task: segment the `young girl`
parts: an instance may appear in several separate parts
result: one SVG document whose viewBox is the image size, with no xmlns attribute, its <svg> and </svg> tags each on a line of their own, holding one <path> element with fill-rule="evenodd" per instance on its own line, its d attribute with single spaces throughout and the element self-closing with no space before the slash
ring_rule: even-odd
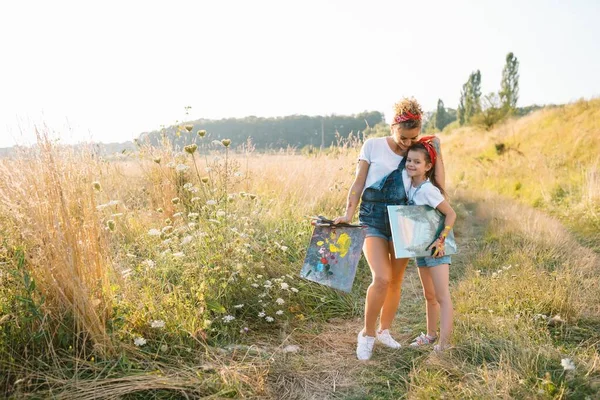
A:
<svg viewBox="0 0 600 400">
<path fill-rule="evenodd" d="M 453 311 L 449 288 L 449 266 L 451 262 L 450 256 L 445 255 L 444 248 L 445 239 L 455 222 L 456 214 L 444 196 L 443 190 L 437 183 L 433 174 L 436 158 L 436 152 L 431 142 L 434 137 L 424 137 L 419 142 L 412 145 L 408 150 L 405 170 L 403 170 L 403 178 L 408 200 L 408 205 L 428 205 L 440 211 L 445 217 L 445 227 L 440 236 L 428 249 L 434 252 L 431 257 L 417 257 L 416 261 L 426 300 L 427 330 L 427 335 L 422 334 L 410 345 L 414 347 L 432 343 L 437 339 L 436 332 L 438 318 L 440 321 L 440 335 L 438 344 L 434 346 L 434 350 L 439 351 L 446 348 L 450 339 L 453 322 Z"/>
</svg>

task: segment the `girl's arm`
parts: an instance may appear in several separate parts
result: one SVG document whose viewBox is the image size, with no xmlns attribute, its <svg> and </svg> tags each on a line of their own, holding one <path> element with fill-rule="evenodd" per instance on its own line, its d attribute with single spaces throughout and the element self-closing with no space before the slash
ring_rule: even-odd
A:
<svg viewBox="0 0 600 400">
<path fill-rule="evenodd" d="M 437 210 L 439 210 L 445 217 L 445 227 L 440 236 L 428 249 L 429 250 L 436 248 L 436 253 L 432 256 L 437 257 L 441 257 L 445 255 L 444 243 L 447 235 L 450 231 L 454 225 L 456 221 L 456 213 L 452 208 L 447 200 L 445 200 L 437 206 Z"/>
<path fill-rule="evenodd" d="M 370 164 L 364 160 L 359 160 L 356 171 L 355 179 L 348 194 L 345 215 L 334 219 L 334 224 L 343 223 L 349 223 L 351 222 L 357 207 L 365 185 L 366 179 Z"/>
<path fill-rule="evenodd" d="M 442 155 L 440 139 L 437 136 L 433 139 L 432 144 L 435 149 L 437 154 L 437 158 L 434 169 L 434 176 L 436 181 L 440 186 L 445 193 L 445 168 Z"/>
</svg>

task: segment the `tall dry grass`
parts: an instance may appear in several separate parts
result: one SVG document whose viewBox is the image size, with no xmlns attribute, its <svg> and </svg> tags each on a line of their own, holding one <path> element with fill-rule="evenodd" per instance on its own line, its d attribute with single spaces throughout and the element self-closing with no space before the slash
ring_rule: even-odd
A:
<svg viewBox="0 0 600 400">
<path fill-rule="evenodd" d="M 36 282 L 39 293 L 43 298 L 44 321 L 54 325 L 67 323 L 69 313 L 73 319 L 73 330 L 87 339 L 102 352 L 109 352 L 114 349 L 106 329 L 106 324 L 111 315 L 112 301 L 110 278 L 112 268 L 110 251 L 106 238 L 106 230 L 96 208 L 99 194 L 93 185 L 100 167 L 99 160 L 93 157 L 91 152 L 77 152 L 54 143 L 44 132 L 38 132 L 38 147 L 0 162 L 0 212 L 4 217 L 4 230 L 13 246 L 25 248 L 27 256 L 24 262 L 25 271 Z"/>
</svg>

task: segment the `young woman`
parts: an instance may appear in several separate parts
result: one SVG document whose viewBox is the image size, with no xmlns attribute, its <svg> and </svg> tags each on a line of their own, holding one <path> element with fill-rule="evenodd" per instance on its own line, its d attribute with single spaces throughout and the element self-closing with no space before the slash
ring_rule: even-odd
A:
<svg viewBox="0 0 600 400">
<path fill-rule="evenodd" d="M 416 100 L 406 98 L 395 104 L 395 113 L 390 136 L 366 140 L 361 149 L 355 178 L 348 195 L 345 215 L 335 219 L 335 223 L 351 223 L 360 199 L 359 223 L 367 226 L 367 232 L 363 250 L 372 274 L 372 281 L 366 293 L 364 327 L 358 335 L 356 353 L 359 360 L 369 360 L 376 340 L 389 348 L 399 348 L 400 344 L 394 340 L 389 331 L 396 313 L 401 295 L 401 287 L 408 259 L 396 259 L 394 254 L 391 233 L 387 211 L 387 205 L 406 205 L 407 199 L 401 172 L 405 165 L 405 156 L 408 148 L 417 141 L 421 130 L 422 109 Z M 432 142 L 436 148 L 437 160 L 434 173 L 437 181 L 444 185 L 444 169 L 438 139 Z M 379 316 L 379 329 L 375 328 Z"/>
</svg>

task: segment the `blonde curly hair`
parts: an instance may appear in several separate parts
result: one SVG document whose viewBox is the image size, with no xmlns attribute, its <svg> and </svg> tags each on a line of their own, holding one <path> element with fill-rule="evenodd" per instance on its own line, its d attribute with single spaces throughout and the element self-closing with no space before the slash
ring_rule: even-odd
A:
<svg viewBox="0 0 600 400">
<path fill-rule="evenodd" d="M 408 98 L 405 97 L 394 105 L 394 121 L 396 122 L 398 117 L 407 114 L 416 116 L 419 121 L 422 116 L 423 112 L 421 106 L 414 97 Z"/>
</svg>

